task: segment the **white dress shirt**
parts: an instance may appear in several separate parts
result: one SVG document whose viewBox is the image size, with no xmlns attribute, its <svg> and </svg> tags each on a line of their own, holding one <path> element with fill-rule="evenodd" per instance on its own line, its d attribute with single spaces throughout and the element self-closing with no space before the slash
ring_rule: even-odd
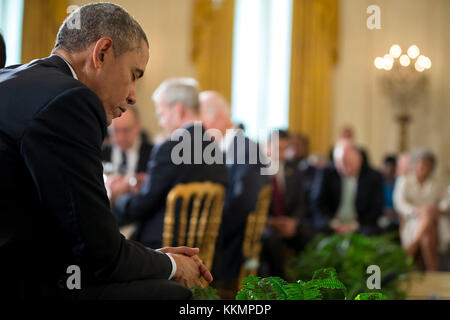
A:
<svg viewBox="0 0 450 320">
<path fill-rule="evenodd" d="M 142 141 L 141 138 L 138 138 L 130 149 L 126 150 L 125 152 L 127 160 L 126 163 L 127 166 L 126 171 L 126 175 L 131 176 L 135 174 L 139 159 L 139 153 Z M 118 174 L 120 165 L 122 162 L 122 151 L 117 145 L 113 144 L 111 155 L 112 171 L 113 174 Z"/>
</svg>

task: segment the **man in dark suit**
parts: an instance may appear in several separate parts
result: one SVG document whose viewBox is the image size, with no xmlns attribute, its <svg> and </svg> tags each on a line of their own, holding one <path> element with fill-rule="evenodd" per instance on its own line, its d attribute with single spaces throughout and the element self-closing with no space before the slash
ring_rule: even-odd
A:
<svg viewBox="0 0 450 320">
<path fill-rule="evenodd" d="M 373 235 L 379 233 L 377 221 L 383 211 L 382 177 L 380 173 L 372 169 L 364 162 L 363 157 L 359 149 L 355 147 L 352 141 L 348 139 L 343 139 L 337 143 L 334 149 L 334 165 L 320 170 L 317 172 L 311 192 L 311 211 L 313 223 L 316 232 L 334 232 L 340 234 L 345 234 L 351 232 L 359 232 L 366 235 Z"/>
<path fill-rule="evenodd" d="M 268 150 L 274 150 L 278 147 L 278 157 L 279 169 L 277 173 L 271 177 L 271 181 L 273 189 L 272 195 L 272 199 L 269 211 L 268 227 L 263 236 L 263 248 L 262 255 L 263 261 L 261 272 L 265 275 L 273 275 L 284 277 L 284 272 L 283 270 L 284 262 L 289 256 L 297 254 L 306 244 L 312 237 L 309 218 L 308 219 L 304 184 L 303 186 L 304 178 L 299 168 L 297 163 L 287 161 L 286 155 L 290 144 L 290 135 L 287 131 L 281 130 L 272 132 L 268 144 Z M 272 158 L 276 158 L 275 154 Z"/>
<path fill-rule="evenodd" d="M 149 58 L 149 47 L 146 35 L 137 22 L 121 7 L 106 3 L 98 3 L 84 6 L 73 12 L 66 20 L 60 29 L 52 56 L 23 65 L 0 70 L 0 191 L 0 296 L 12 298 L 135 299 L 187 299 L 193 295 L 186 287 L 200 284 L 201 275 L 211 282 L 211 275 L 198 258 L 198 249 L 182 248 L 167 248 L 160 251 L 151 250 L 136 242 L 127 240 L 120 234 L 116 221 L 111 213 L 102 175 L 101 146 L 108 124 L 136 102 L 136 80 L 142 77 Z M 80 19 L 81 25 L 72 24 Z"/>
<path fill-rule="evenodd" d="M 112 124 L 109 129 L 110 144 L 105 146 L 102 150 L 102 158 L 103 162 L 111 165 L 111 170 L 107 170 L 109 174 L 119 174 L 123 176 L 130 175 L 134 175 L 146 172 L 148 162 L 153 145 L 147 140 L 147 136 L 142 133 L 142 125 L 140 120 L 138 110 L 135 108 L 130 109 L 119 118 L 113 120 Z"/>
<path fill-rule="evenodd" d="M 217 134 L 214 138 L 219 143 L 225 155 L 225 160 L 228 172 L 228 185 L 225 200 L 219 239 L 217 246 L 214 265 L 215 285 L 225 288 L 229 285 L 238 277 L 243 261 L 242 248 L 247 220 L 249 213 L 254 210 L 259 193 L 263 187 L 269 183 L 268 177 L 262 170 L 264 166 L 259 150 L 259 146 L 245 136 L 243 130 L 235 128 L 231 120 L 230 106 L 223 96 L 213 90 L 200 93 L 201 118 L 204 125 L 208 130 L 215 129 Z"/>
<path fill-rule="evenodd" d="M 0 69 L 4 67 L 6 62 L 6 46 L 2 35 L 0 33 Z"/>
<path fill-rule="evenodd" d="M 227 179 L 226 165 L 218 163 L 208 164 L 203 159 L 204 150 L 210 145 L 216 143 L 204 140 L 205 130 L 199 120 L 199 101 L 197 85 L 194 79 L 169 79 L 161 84 L 153 96 L 156 106 L 156 110 L 160 125 L 171 138 L 160 145 L 155 146 L 150 159 L 147 172 L 147 179 L 138 194 L 124 194 L 115 201 L 115 213 L 119 220 L 124 224 L 133 222 L 137 223 L 137 229 L 131 237 L 152 248 L 157 248 L 161 246 L 167 195 L 177 184 L 183 183 L 209 181 L 220 183 L 226 185 Z M 179 145 L 187 142 L 186 146 L 191 150 L 182 150 L 182 162 L 176 159 L 180 152 Z"/>
<path fill-rule="evenodd" d="M 109 196 L 112 201 L 116 200 L 117 195 L 126 192 L 137 192 L 146 178 L 146 171 L 153 145 L 147 140 L 147 136 L 143 134 L 138 112 L 136 108 L 130 109 L 119 118 L 114 119 L 109 129 L 110 137 L 110 143 L 103 147 L 102 152 L 102 158 L 104 166 L 104 171 L 107 176 L 107 188 L 109 192 Z"/>
</svg>

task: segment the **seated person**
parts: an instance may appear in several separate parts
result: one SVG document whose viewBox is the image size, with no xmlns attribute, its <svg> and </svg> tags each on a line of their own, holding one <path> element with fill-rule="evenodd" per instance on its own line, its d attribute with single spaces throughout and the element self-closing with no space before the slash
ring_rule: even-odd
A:
<svg viewBox="0 0 450 320">
<path fill-rule="evenodd" d="M 410 173 L 411 169 L 411 163 L 410 165 L 411 159 L 409 158 L 411 158 L 410 154 L 406 153 L 403 153 L 398 156 L 397 166 L 396 169 L 396 173 L 397 177 L 405 176 Z"/>
<path fill-rule="evenodd" d="M 0 68 L 4 68 L 6 63 L 6 48 L 4 40 L 2 35 L 0 33 Z"/>
<path fill-rule="evenodd" d="M 302 134 L 294 133 L 290 133 L 290 142 L 289 147 L 287 151 L 286 157 L 289 162 L 300 164 L 300 162 L 305 161 L 309 154 L 309 141 L 307 137 Z"/>
<path fill-rule="evenodd" d="M 104 170 L 107 177 L 107 187 L 110 197 L 113 202 L 119 194 L 131 191 L 137 192 L 145 179 L 147 166 L 153 146 L 142 133 L 142 126 L 140 121 L 138 112 L 136 108 L 130 108 L 119 118 L 113 120 L 112 124 L 109 128 L 109 134 L 110 143 L 104 146 L 102 150 L 102 159 L 104 166 Z"/>
<path fill-rule="evenodd" d="M 226 158 L 228 173 L 228 182 L 219 239 L 216 250 L 213 272 L 216 284 L 223 288 L 238 277 L 243 260 L 242 249 L 248 214 L 254 210 L 259 193 L 263 187 L 269 183 L 268 177 L 260 172 L 263 165 L 259 159 L 258 147 L 256 143 L 245 137 L 243 130 L 234 126 L 231 120 L 230 105 L 218 92 L 209 91 L 200 93 L 201 117 L 206 129 L 216 129 L 221 134 L 214 137 L 216 142 L 219 143 Z M 250 154 L 251 150 L 256 150 L 257 154 Z M 256 161 L 251 162 L 253 156 Z"/>
<path fill-rule="evenodd" d="M 103 162 L 112 165 L 107 172 L 112 175 L 119 174 L 123 176 L 137 174 L 146 172 L 148 160 L 153 146 L 142 132 L 142 125 L 140 121 L 138 112 L 136 108 L 130 108 L 119 118 L 113 120 L 112 124 L 109 128 L 109 133 L 110 143 L 102 148 L 102 158 Z"/>
<path fill-rule="evenodd" d="M 283 262 L 291 255 L 295 255 L 311 240 L 312 236 L 309 220 L 306 213 L 307 206 L 305 202 L 304 190 L 302 184 L 303 176 L 297 165 L 286 161 L 286 151 L 289 147 L 290 139 L 289 133 L 283 130 L 278 130 L 278 144 L 274 137 L 274 132 L 270 137 L 267 147 L 274 161 L 278 161 L 279 165 L 279 169 L 277 174 L 271 176 L 271 181 L 273 189 L 268 221 L 267 227 L 263 235 L 262 262 L 261 273 L 265 275 L 270 275 L 284 277 L 283 266 Z M 272 153 L 272 150 L 278 145 L 278 155 Z"/>
<path fill-rule="evenodd" d="M 396 180 L 396 175 L 397 161 L 395 156 L 386 156 L 384 160 L 383 168 L 382 172 L 383 176 L 383 214 L 379 219 L 378 223 L 383 232 L 388 232 L 397 231 L 399 227 L 398 216 L 397 212 L 395 210 L 393 200 L 393 196 Z"/>
<path fill-rule="evenodd" d="M 379 233 L 377 221 L 382 213 L 383 208 L 382 175 L 364 163 L 362 154 L 349 139 L 342 139 L 335 145 L 333 156 L 333 165 L 318 171 L 315 177 L 311 193 L 311 212 L 314 229 L 318 232 L 345 234 L 351 232 L 359 232 L 365 235 L 373 235 Z"/>
<path fill-rule="evenodd" d="M 305 200 L 308 199 L 308 195 L 315 173 L 315 166 L 311 162 L 309 158 L 309 140 L 307 136 L 297 133 L 293 133 L 295 134 L 290 134 L 290 145 L 287 151 L 286 157 L 286 161 L 288 166 L 297 166 L 298 170 L 300 170 L 302 177 L 302 189 L 304 190 Z"/>
<path fill-rule="evenodd" d="M 446 196 L 444 187 L 439 184 L 433 174 L 436 165 L 436 161 L 434 155 L 427 151 L 418 151 L 411 157 L 413 171 L 405 176 L 399 178 L 394 193 L 394 204 L 401 217 L 400 230 L 400 235 L 403 246 L 410 256 L 415 256 L 420 252 L 424 260 L 426 269 L 430 271 L 436 271 L 438 268 L 437 254 L 438 248 L 438 222 L 443 213 L 448 211 L 449 206 Z"/>
<path fill-rule="evenodd" d="M 183 183 L 209 181 L 220 183 L 226 185 L 227 179 L 227 171 L 224 164 L 207 164 L 202 160 L 197 165 L 197 151 L 201 152 L 201 160 L 205 148 L 210 144 L 216 142 L 204 141 L 203 137 L 205 130 L 199 121 L 199 95 L 196 82 L 192 79 L 173 79 L 163 82 L 153 95 L 159 123 L 169 136 L 179 129 L 186 129 L 183 131 L 191 136 L 188 145 L 191 149 L 188 163 L 175 164 L 172 153 L 175 147 L 182 142 L 170 139 L 157 146 L 153 149 L 147 169 L 147 177 L 138 194 L 124 194 L 116 199 L 114 212 L 120 222 L 124 224 L 132 222 L 137 222 L 137 229 L 131 238 L 138 241 L 151 248 L 161 248 L 167 194 L 178 184 Z"/>
</svg>

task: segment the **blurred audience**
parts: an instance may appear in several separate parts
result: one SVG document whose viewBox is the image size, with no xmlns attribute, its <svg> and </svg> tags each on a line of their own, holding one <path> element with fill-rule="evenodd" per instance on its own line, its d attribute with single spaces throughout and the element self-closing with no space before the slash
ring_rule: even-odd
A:
<svg viewBox="0 0 450 320">
<path fill-rule="evenodd" d="M 162 236 L 166 206 L 166 198 L 171 189 L 180 183 L 210 181 L 226 185 L 227 179 L 227 171 L 224 164 L 213 164 L 209 165 L 202 161 L 198 164 L 194 160 L 198 158 L 197 151 L 201 152 L 201 160 L 206 147 L 215 142 L 205 141 L 204 136 L 205 130 L 199 121 L 199 95 L 197 82 L 192 79 L 179 78 L 168 80 L 162 83 L 152 96 L 156 106 L 157 117 L 160 125 L 169 136 L 176 132 L 183 134 L 178 139 L 168 140 L 153 149 L 147 169 L 147 178 L 138 194 L 124 194 L 116 199 L 114 212 L 120 223 L 125 224 L 131 222 L 137 222 L 137 229 L 131 238 L 138 241 L 151 248 L 160 248 L 162 244 Z M 188 137 L 190 152 L 185 151 L 189 158 L 178 166 L 172 158 L 172 150 Z M 194 146 L 198 141 L 202 141 L 201 147 Z"/>
<path fill-rule="evenodd" d="M 146 178 L 146 171 L 151 151 L 153 146 L 142 133 L 142 127 L 136 107 L 131 107 L 122 116 L 113 120 L 112 124 L 109 128 L 109 135 L 110 143 L 104 146 L 102 152 L 102 158 L 105 167 L 105 171 L 108 175 L 107 184 L 111 199 L 114 201 L 118 195 L 127 192 L 137 191 Z"/>
<path fill-rule="evenodd" d="M 346 140 L 350 142 L 356 146 L 361 154 L 363 162 L 363 166 L 364 165 L 370 166 L 370 162 L 369 155 L 365 148 L 358 146 L 356 141 L 355 134 L 353 127 L 350 125 L 345 125 L 341 130 L 340 136 L 340 140 Z M 330 159 L 330 163 L 332 164 L 334 160 L 334 146 L 330 151 L 329 157 Z"/>
<path fill-rule="evenodd" d="M 369 167 L 363 159 L 361 152 L 350 139 L 342 139 L 336 145 L 333 152 L 333 164 L 326 168 L 318 170 L 313 183 L 311 194 L 311 212 L 313 224 L 316 232 L 334 232 L 340 234 L 345 234 L 351 232 L 359 232 L 365 235 L 373 235 L 379 233 L 377 222 L 383 211 L 383 180 L 381 174 Z"/>
<path fill-rule="evenodd" d="M 383 214 L 380 218 L 378 222 L 380 227 L 383 232 L 388 232 L 397 231 L 399 227 L 398 215 L 394 207 L 393 196 L 395 185 L 397 173 L 397 161 L 396 156 L 390 155 L 385 157 L 383 164 L 382 172 L 383 176 Z"/>
<path fill-rule="evenodd" d="M 400 227 L 400 233 L 402 244 L 410 256 L 414 257 L 421 256 L 425 264 L 425 268 L 430 271 L 434 271 L 438 270 L 438 223 L 442 215 L 449 210 L 449 205 L 445 189 L 438 181 L 434 174 L 436 166 L 436 161 L 435 156 L 430 152 L 425 150 L 421 150 L 414 153 L 411 158 L 412 171 L 404 176 L 398 178 L 397 184 L 395 189 L 394 198 L 395 208 L 399 213 L 401 218 Z"/>
<path fill-rule="evenodd" d="M 309 139 L 305 135 L 298 133 L 290 133 L 290 141 L 286 156 L 287 161 L 291 162 L 295 164 L 298 164 L 303 161 L 307 160 L 309 153 Z"/>
<path fill-rule="evenodd" d="M 269 212 L 268 227 L 263 235 L 262 261 L 261 272 L 267 275 L 284 276 L 283 265 L 282 261 L 285 261 L 288 256 L 297 254 L 312 238 L 310 223 L 307 214 L 307 205 L 305 201 L 304 188 L 302 184 L 303 178 L 297 164 L 288 162 L 286 157 L 286 153 L 291 142 L 289 132 L 282 130 L 276 130 L 270 137 L 267 147 L 271 156 L 273 161 L 278 161 L 279 165 L 279 169 L 277 174 L 271 177 L 273 190 L 272 199 Z M 279 140 L 273 139 L 278 135 Z M 278 148 L 278 152 L 273 153 L 276 149 L 274 148 Z"/>
<path fill-rule="evenodd" d="M 225 199 L 222 221 L 218 239 L 213 270 L 216 286 L 224 289 L 235 284 L 231 281 L 238 279 L 240 268 L 244 262 L 242 249 L 248 214 L 255 209 L 258 196 L 263 186 L 269 183 L 268 176 L 261 175 L 262 161 L 251 162 L 252 158 L 259 161 L 260 154 L 250 154 L 251 150 L 258 150 L 256 143 L 246 137 L 243 131 L 232 123 L 230 106 L 223 96 L 216 92 L 209 91 L 200 93 L 200 113 L 203 124 L 207 130 L 214 129 L 220 134 L 215 135 L 215 141 L 220 144 L 222 151 L 225 155 L 228 173 L 228 184 Z"/>
<path fill-rule="evenodd" d="M 1 33 L 0 34 L 0 69 L 4 67 L 5 67 L 6 61 L 6 49 L 5 42 Z"/>
</svg>

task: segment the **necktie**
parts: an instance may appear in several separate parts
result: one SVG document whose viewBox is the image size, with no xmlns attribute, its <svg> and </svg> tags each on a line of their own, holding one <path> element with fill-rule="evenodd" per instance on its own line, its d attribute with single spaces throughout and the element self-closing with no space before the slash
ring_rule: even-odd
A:
<svg viewBox="0 0 450 320">
<path fill-rule="evenodd" d="M 349 223 L 355 220 L 355 203 L 354 205 L 355 197 L 355 180 L 348 178 L 343 178 L 342 185 L 342 190 L 340 206 L 339 210 L 338 215 L 339 220 L 344 223 Z"/>
<path fill-rule="evenodd" d="M 126 153 L 122 151 L 122 160 L 119 166 L 119 168 L 118 170 L 120 175 L 126 175 L 127 173 L 127 158 Z"/>
<path fill-rule="evenodd" d="M 278 180 L 276 175 L 272 177 L 273 193 L 274 215 L 277 216 L 284 216 L 285 214 L 284 209 L 283 198 L 279 185 Z"/>
</svg>

